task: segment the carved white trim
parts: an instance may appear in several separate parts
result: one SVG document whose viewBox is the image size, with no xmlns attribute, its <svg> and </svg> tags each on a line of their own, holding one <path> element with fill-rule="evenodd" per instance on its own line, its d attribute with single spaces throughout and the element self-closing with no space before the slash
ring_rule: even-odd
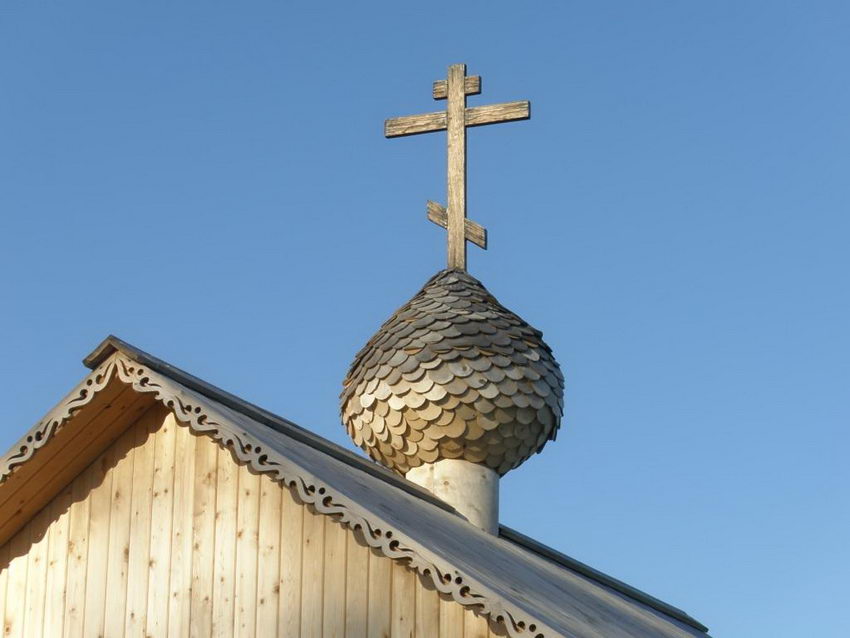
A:
<svg viewBox="0 0 850 638">
<path fill-rule="evenodd" d="M 28 461 L 38 449 L 42 447 L 61 429 L 74 413 L 93 400 L 96 395 L 107 386 L 112 377 L 115 367 L 115 362 L 111 358 L 89 375 L 34 427 L 24 435 L 0 461 L 0 483 L 6 480 L 16 467 Z"/>
<path fill-rule="evenodd" d="M 237 461 L 295 490 L 300 500 L 313 506 L 318 513 L 329 516 L 337 522 L 354 530 L 360 530 L 366 543 L 387 558 L 401 562 L 431 582 L 435 588 L 462 606 L 475 608 L 477 613 L 504 627 L 512 638 L 542 638 L 559 634 L 537 624 L 495 596 L 478 593 L 475 586 L 459 570 L 444 571 L 415 547 L 416 543 L 400 534 L 377 517 L 372 520 L 356 512 L 346 498 L 329 489 L 316 478 L 274 450 L 267 450 L 247 433 L 222 420 L 217 420 L 202 407 L 187 399 L 181 386 L 121 353 L 117 352 L 108 358 L 27 434 L 0 462 L 0 482 L 6 479 L 16 467 L 26 462 L 60 430 L 76 412 L 103 390 L 114 376 L 140 393 L 153 393 L 155 399 L 174 412 L 176 419 L 195 432 L 208 436 L 229 450 Z"/>
</svg>

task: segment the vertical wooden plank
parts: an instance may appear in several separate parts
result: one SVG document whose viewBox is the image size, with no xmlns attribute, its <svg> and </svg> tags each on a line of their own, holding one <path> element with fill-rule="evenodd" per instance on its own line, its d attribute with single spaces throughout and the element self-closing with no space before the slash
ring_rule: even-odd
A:
<svg viewBox="0 0 850 638">
<path fill-rule="evenodd" d="M 430 581 L 418 576 L 416 577 L 416 600 L 415 633 L 416 637 L 435 636 L 440 636 L 440 626 L 439 622 L 440 614 L 440 601 L 439 594 Z"/>
<path fill-rule="evenodd" d="M 89 472 L 89 494 L 90 508 L 88 549 L 86 571 L 86 585 L 84 615 L 84 634 L 88 636 L 102 636 L 104 630 L 108 551 L 110 528 L 113 466 L 115 459 L 116 444 L 112 444 L 92 465 Z"/>
<path fill-rule="evenodd" d="M 280 547 L 281 507 L 284 487 L 263 475 L 260 479 L 260 499 L 258 544 L 259 550 L 257 582 L 257 598 L 256 636 L 276 636 L 278 632 L 278 615 L 280 592 Z"/>
<path fill-rule="evenodd" d="M 229 450 L 218 448 L 217 490 L 215 516 L 215 545 L 213 591 L 212 633 L 216 636 L 227 636 L 233 633 L 234 615 L 236 522 L 238 478 L 238 467 L 233 459 Z"/>
<path fill-rule="evenodd" d="M 30 543 L 30 525 L 28 524 L 21 529 L 9 542 L 10 561 L 8 569 L 8 575 L 3 633 L 4 638 L 22 638 L 26 637 L 25 628 L 25 608 L 24 604 L 27 586 L 28 554 Z"/>
<path fill-rule="evenodd" d="M 175 473 L 173 495 L 173 516 L 171 560 L 169 581 L 170 585 L 168 632 L 169 638 L 189 638 L 192 579 L 192 566 L 193 512 L 195 477 L 196 436 L 188 428 L 175 421 Z M 203 443 L 211 445 L 206 439 Z"/>
<path fill-rule="evenodd" d="M 382 637 L 390 635 L 391 621 L 392 569 L 392 561 L 382 556 L 375 550 L 371 548 L 369 560 L 368 605 L 368 637 Z"/>
<path fill-rule="evenodd" d="M 66 593 L 64 627 L 63 631 L 65 636 L 79 636 L 83 634 L 86 579 L 86 564 L 88 549 L 88 541 L 90 510 L 89 490 L 94 466 L 90 466 L 74 480 L 72 486 L 72 503 L 70 513 L 68 551 L 68 561 L 66 571 Z"/>
<path fill-rule="evenodd" d="M 107 546 L 107 564 L 104 621 L 104 636 L 120 636 L 124 631 L 130 549 L 130 529 L 132 514 L 132 498 L 135 448 L 137 436 L 137 426 L 132 426 L 119 437 L 113 447 L 115 466 L 112 473 L 109 528 Z"/>
<path fill-rule="evenodd" d="M 9 542 L 0 546 L 0 631 L 4 632 L 5 618 L 5 608 L 10 556 L 9 551 Z"/>
<path fill-rule="evenodd" d="M 192 586 L 190 610 L 190 637 L 195 638 L 208 638 L 212 635 L 213 585 L 213 572 L 215 548 L 216 500 L 218 445 L 206 437 L 200 437 L 196 439 L 195 462 L 195 483 L 193 499 L 192 544 Z"/>
<path fill-rule="evenodd" d="M 295 496 L 292 489 L 287 487 L 283 489 L 281 508 L 280 569 L 279 624 L 279 634 L 285 638 L 296 638 L 300 637 L 301 617 L 301 595 L 304 505 Z"/>
<path fill-rule="evenodd" d="M 238 637 L 255 635 L 256 625 L 256 612 L 258 537 L 260 486 L 260 476 L 252 471 L 246 466 L 239 466 L 238 471 L 238 496 L 236 547 L 236 583 L 234 603 L 235 610 L 234 629 L 233 635 Z"/>
<path fill-rule="evenodd" d="M 470 607 L 464 610 L 464 638 L 488 638 L 489 634 L 489 627 L 486 617 L 477 615 Z"/>
<path fill-rule="evenodd" d="M 174 478 L 175 466 L 176 423 L 173 413 L 169 412 L 163 419 L 155 434 L 154 441 L 154 459 L 151 513 L 148 587 L 145 635 L 153 638 L 163 638 L 167 637 L 170 568 Z"/>
<path fill-rule="evenodd" d="M 440 597 L 440 625 L 439 638 L 459 638 L 463 636 L 464 626 L 464 611 L 462 606 L 447 597 Z"/>
<path fill-rule="evenodd" d="M 45 594 L 45 585 L 47 574 L 50 514 L 50 508 L 49 504 L 36 515 L 28 526 L 30 530 L 30 544 L 27 573 L 26 611 L 25 626 L 29 636 L 43 636 L 43 629 Z"/>
<path fill-rule="evenodd" d="M 415 573 L 402 564 L 396 561 L 392 561 L 392 578 L 391 633 L 392 637 L 411 638 L 414 634 L 415 621 L 416 581 Z"/>
<path fill-rule="evenodd" d="M 346 569 L 347 533 L 346 529 L 330 516 L 321 516 L 324 520 L 324 534 L 323 619 L 322 624 L 324 636 L 345 636 L 346 585 Z"/>
<path fill-rule="evenodd" d="M 346 570 L 345 634 L 346 638 L 366 638 L 368 626 L 368 587 L 369 559 L 370 551 L 360 530 L 355 531 L 349 530 L 346 535 L 347 539 Z"/>
<path fill-rule="evenodd" d="M 49 534 L 47 563 L 48 567 L 45 584 L 46 594 L 43 631 L 45 636 L 63 636 L 64 614 L 66 592 L 66 572 L 68 552 L 68 541 L 70 518 L 70 511 L 72 500 L 72 485 L 69 485 L 53 499 L 50 505 L 51 519 Z"/>
<path fill-rule="evenodd" d="M 322 636 L 323 607 L 324 543 L 324 517 L 313 510 L 309 506 L 304 508 L 303 535 L 301 619 L 301 636 L 308 638 Z"/>
<path fill-rule="evenodd" d="M 136 441 L 132 485 L 132 504 L 127 585 L 127 596 L 124 635 L 128 637 L 144 637 L 146 628 L 147 599 L 150 552 L 151 509 L 153 486 L 155 439 L 154 432 L 161 423 L 165 415 L 164 409 L 154 407 L 142 416 L 135 427 L 136 431 Z"/>
</svg>

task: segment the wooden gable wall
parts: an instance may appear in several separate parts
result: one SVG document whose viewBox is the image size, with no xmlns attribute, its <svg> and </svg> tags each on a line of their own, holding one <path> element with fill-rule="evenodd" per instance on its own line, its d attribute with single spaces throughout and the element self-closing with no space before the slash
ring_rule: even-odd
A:
<svg viewBox="0 0 850 638">
<path fill-rule="evenodd" d="M 406 636 L 456 638 L 485 638 L 499 634 L 469 609 L 440 596 L 409 569 L 371 550 L 357 534 L 300 502 L 291 490 L 236 463 L 230 453 L 208 438 L 194 434 L 158 405 L 148 411 L 8 542 L 0 548 L 0 608 L 4 637 L 119 636 L 183 637 L 278 636 Z"/>
</svg>

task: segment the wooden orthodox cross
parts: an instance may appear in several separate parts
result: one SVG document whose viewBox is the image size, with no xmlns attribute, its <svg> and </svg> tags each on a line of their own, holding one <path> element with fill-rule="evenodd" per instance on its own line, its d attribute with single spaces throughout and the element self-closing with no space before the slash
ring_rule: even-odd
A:
<svg viewBox="0 0 850 638">
<path fill-rule="evenodd" d="M 447 99 L 447 107 L 445 111 L 386 119 L 384 132 L 386 137 L 396 137 L 447 130 L 448 168 L 447 208 L 429 200 L 427 204 L 427 215 L 429 220 L 447 229 L 448 241 L 448 267 L 466 270 L 466 240 L 471 241 L 486 250 L 487 241 L 486 230 L 480 225 L 466 218 L 466 127 L 477 126 L 530 118 L 530 102 L 520 101 L 468 108 L 466 104 L 466 96 L 479 94 L 481 90 L 481 80 L 479 76 L 466 76 L 466 64 L 458 64 L 449 66 L 447 79 L 433 83 L 433 96 L 435 100 Z"/>
</svg>

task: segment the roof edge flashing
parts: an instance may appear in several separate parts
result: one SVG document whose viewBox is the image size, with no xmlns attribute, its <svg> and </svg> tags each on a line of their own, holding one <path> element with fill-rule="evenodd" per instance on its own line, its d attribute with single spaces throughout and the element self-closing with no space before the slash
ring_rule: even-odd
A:
<svg viewBox="0 0 850 638">
<path fill-rule="evenodd" d="M 110 334 L 81 361 L 87 368 L 94 370 L 110 356 L 115 352 L 119 350 L 121 345 L 133 349 L 130 345 L 115 336 Z"/>
</svg>

